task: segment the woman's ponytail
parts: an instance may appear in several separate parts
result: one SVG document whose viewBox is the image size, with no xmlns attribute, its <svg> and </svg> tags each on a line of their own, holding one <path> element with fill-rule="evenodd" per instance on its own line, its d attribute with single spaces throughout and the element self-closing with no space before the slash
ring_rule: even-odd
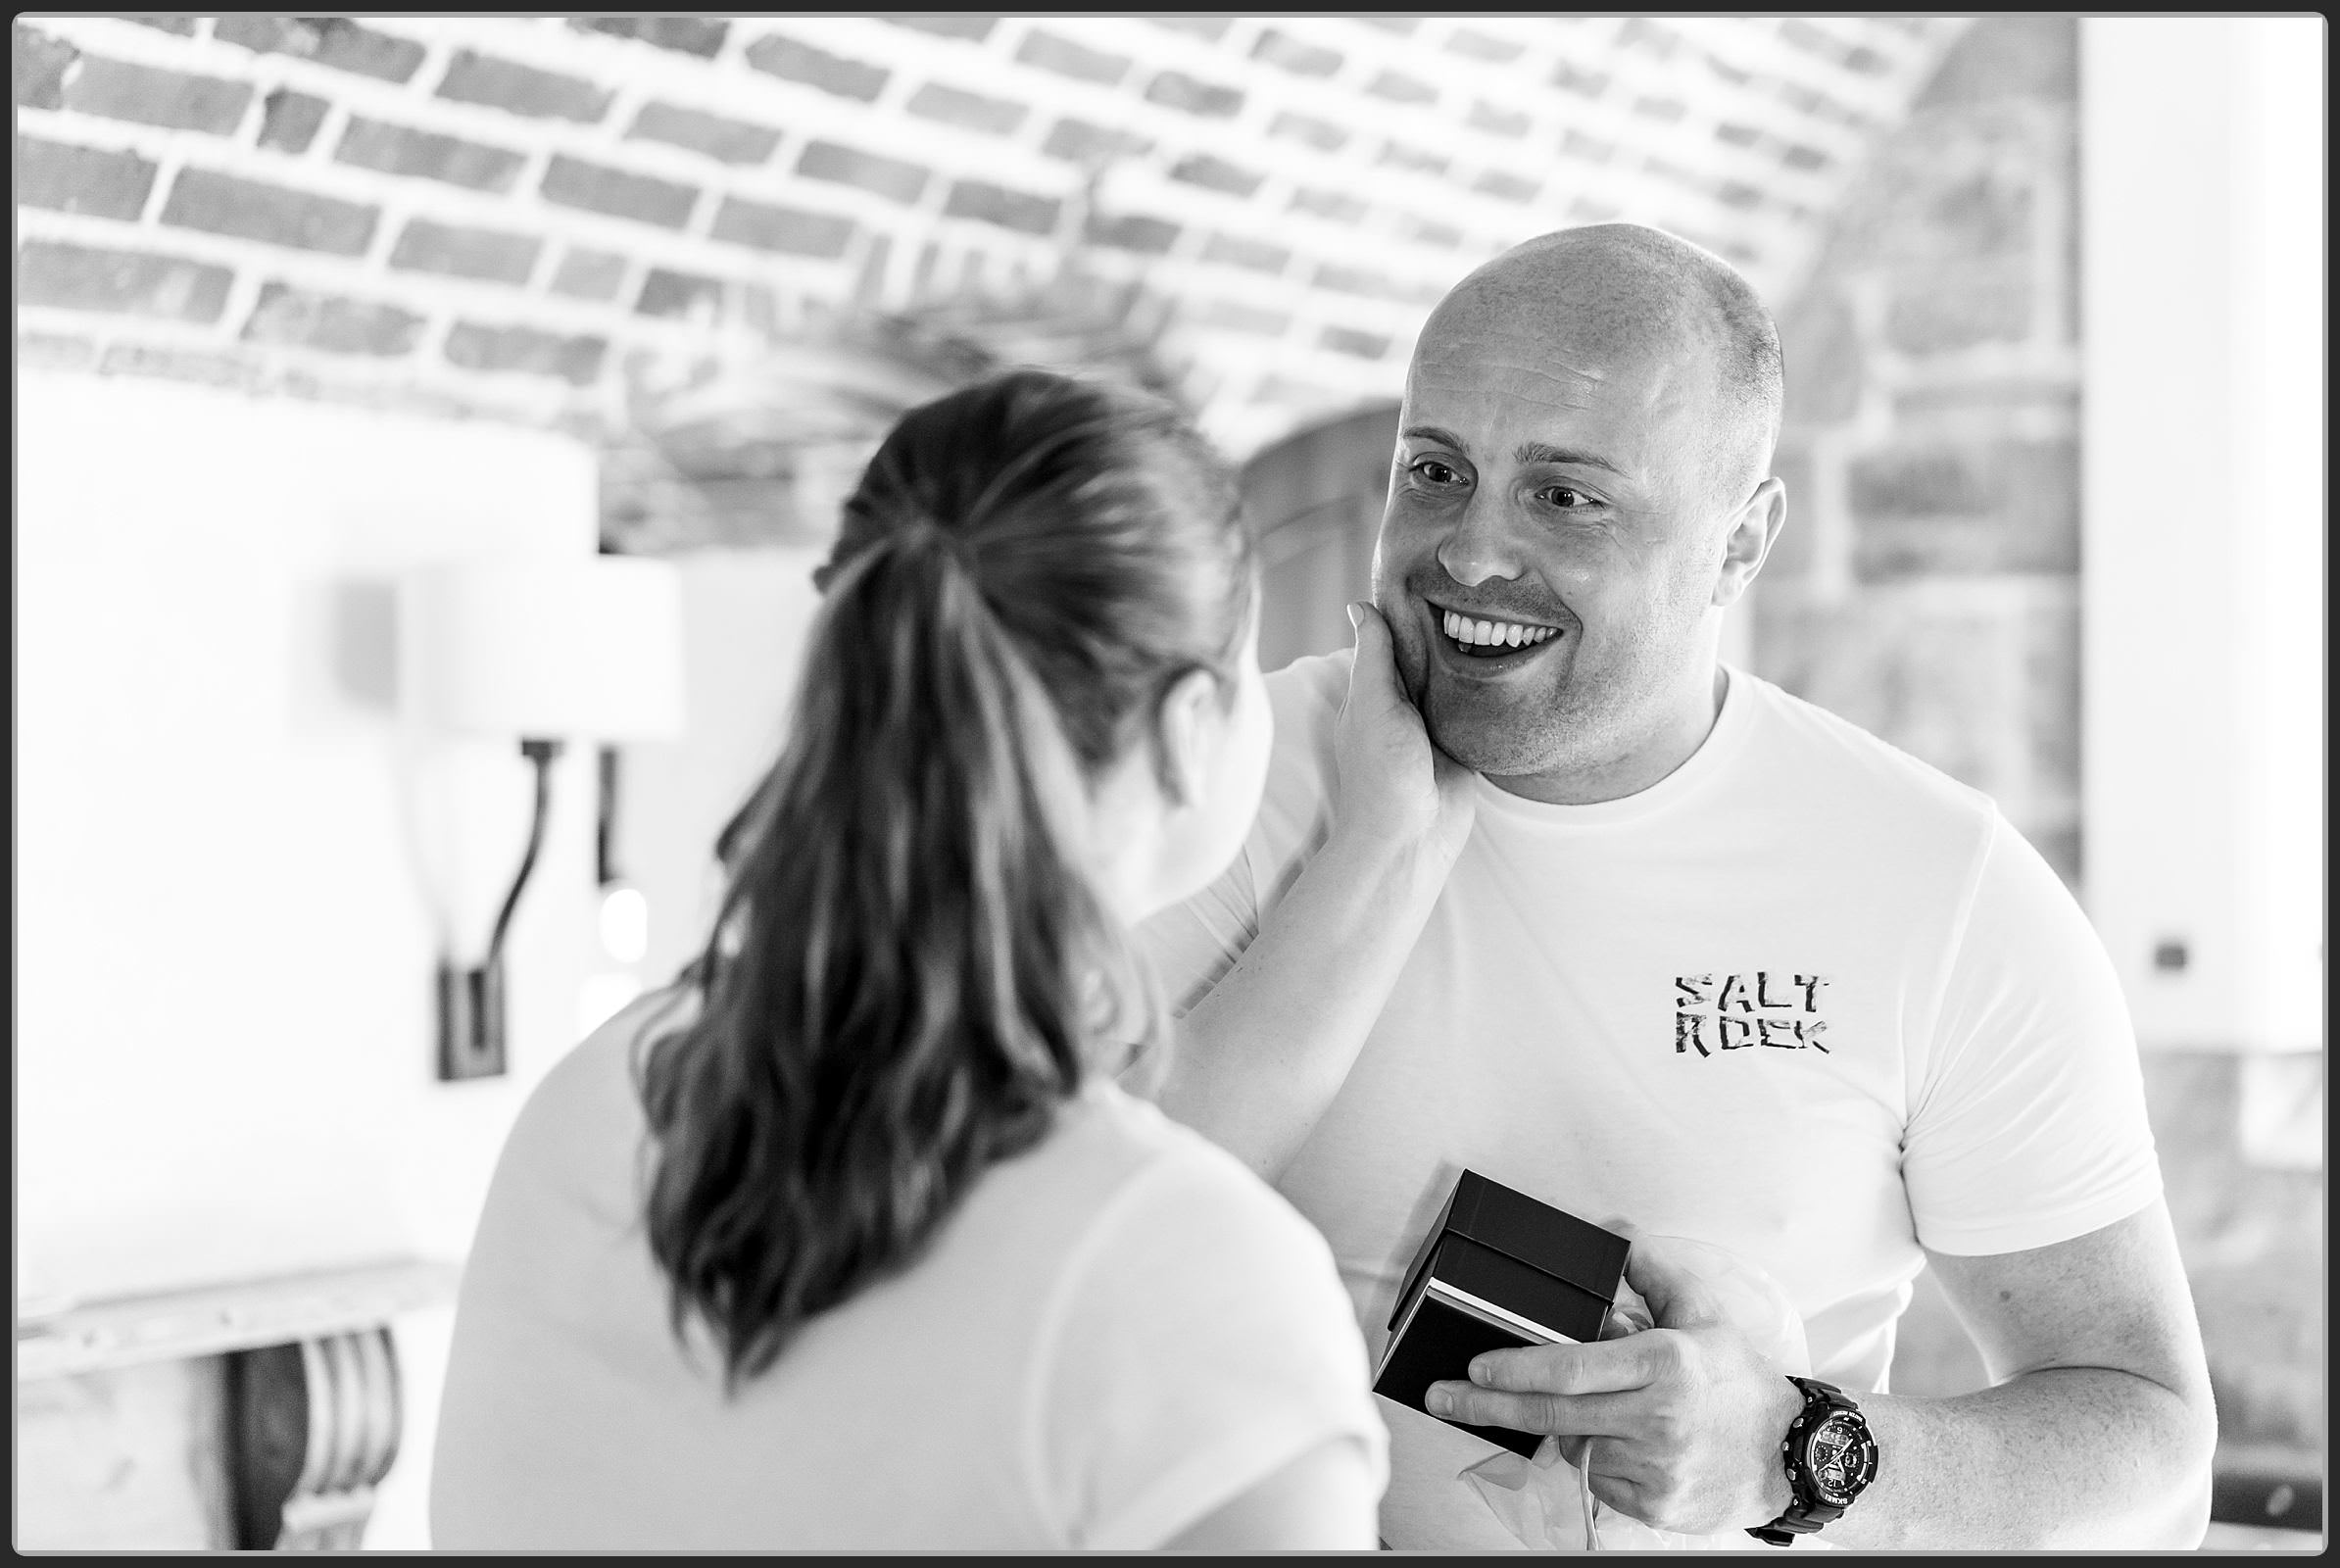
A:
<svg viewBox="0 0 2340 1568">
<path fill-rule="evenodd" d="M 1189 466 L 1163 464 L 1164 412 L 1060 378 L 1027 373 L 918 410 L 872 462 L 827 567 L 787 749 L 726 836 L 728 886 L 713 940 L 686 975 L 700 1005 L 691 1020 L 649 1043 L 640 1083 L 655 1146 L 647 1206 L 651 1250 L 670 1280 L 677 1331 L 694 1318 L 711 1335 L 730 1384 L 763 1370 L 805 1320 L 911 1261 L 983 1170 L 1036 1143 L 1102 1049 L 1144 1047 L 1162 1027 L 1141 965 L 1080 868 L 1078 792 L 1176 673 L 1228 656 L 1221 614 L 1175 602 L 1199 592 L 1241 602 L 1249 574 L 1231 497 L 1194 445 L 1168 444 Z M 1186 647 L 1146 648 L 1145 638 L 1184 618 Z"/>
</svg>

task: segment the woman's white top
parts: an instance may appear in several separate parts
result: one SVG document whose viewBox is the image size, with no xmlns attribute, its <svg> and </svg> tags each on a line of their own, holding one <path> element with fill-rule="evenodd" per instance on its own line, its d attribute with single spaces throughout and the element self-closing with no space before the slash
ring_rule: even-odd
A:
<svg viewBox="0 0 2340 1568">
<path fill-rule="evenodd" d="M 434 1548 L 807 1549 L 1154 1548 L 1319 1445 L 1343 1438 L 1377 1496 L 1387 1477 L 1386 1437 L 1370 1396 L 1365 1348 L 1326 1243 L 1285 1200 L 1232 1156 L 1101 1079 L 1065 1105 L 1043 1143 L 982 1176 L 918 1263 L 810 1321 L 770 1369 L 726 1399 L 715 1359 L 695 1328 L 687 1350 L 671 1331 L 667 1283 L 649 1253 L 640 1212 L 646 1126 L 629 1069 L 641 1007 L 599 1031 L 552 1071 L 522 1110 L 496 1171 L 462 1289 L 436 1444 L 431 1504 Z"/>
</svg>

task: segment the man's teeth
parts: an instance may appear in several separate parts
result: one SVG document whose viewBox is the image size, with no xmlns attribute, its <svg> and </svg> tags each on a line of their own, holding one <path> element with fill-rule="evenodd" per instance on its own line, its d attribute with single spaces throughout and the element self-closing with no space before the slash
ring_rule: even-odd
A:
<svg viewBox="0 0 2340 1568">
<path fill-rule="evenodd" d="M 1493 620 L 1476 619 L 1449 611 L 1443 614 L 1443 628 L 1446 635 L 1459 642 L 1487 646 L 1535 646 L 1556 635 L 1556 628 Z"/>
</svg>

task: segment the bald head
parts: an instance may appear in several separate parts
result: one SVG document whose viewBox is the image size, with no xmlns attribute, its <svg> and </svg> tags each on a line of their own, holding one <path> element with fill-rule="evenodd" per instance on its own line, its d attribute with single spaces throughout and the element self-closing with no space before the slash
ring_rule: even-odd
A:
<svg viewBox="0 0 2340 1568">
<path fill-rule="evenodd" d="M 1770 315 L 1744 278 L 1721 259 L 1663 230 L 1626 222 L 1565 229 L 1525 241 L 1483 265 L 1449 292 L 1433 313 L 1422 333 L 1423 351 L 1430 351 L 1446 330 L 1499 326 L 1500 336 L 1530 343 L 1561 337 L 1612 357 L 1699 355 L 1712 368 L 1715 419 L 1710 447 L 1717 484 L 1742 493 L 1768 474 L 1784 398 L 1779 336 Z"/>
</svg>

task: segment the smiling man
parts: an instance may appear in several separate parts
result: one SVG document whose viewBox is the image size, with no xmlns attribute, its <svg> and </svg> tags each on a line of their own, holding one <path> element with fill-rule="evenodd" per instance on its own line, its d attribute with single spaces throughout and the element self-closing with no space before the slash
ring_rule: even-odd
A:
<svg viewBox="0 0 2340 1568">
<path fill-rule="evenodd" d="M 2197 1326 L 2169 1228 L 2126 1013 L 2108 959 L 2069 892 L 1984 797 L 1717 658 L 1721 625 L 1783 526 L 1787 500 L 1770 468 L 1782 393 L 1778 341 L 1767 312 L 1726 264 L 1659 230 L 1609 224 L 1531 240 L 1479 269 L 1432 313 L 1409 372 L 1370 607 L 1357 606 L 1354 654 L 1302 660 L 1272 676 L 1278 753 L 1247 852 L 1220 882 L 1145 932 L 1183 1014 L 1162 1104 L 1252 1162 L 1328 1235 L 1378 1354 L 1401 1271 L 1464 1166 L 1582 1215 L 1723 1248 L 1770 1272 L 1801 1316 L 1811 1366 L 1772 1363 L 1675 1250 L 1638 1248 L 1630 1272 L 1658 1327 L 1605 1343 L 1496 1353 L 1432 1396 L 1456 1421 L 1559 1435 L 1604 1502 L 1656 1527 L 1745 1546 L 1812 1533 L 1848 1547 L 2192 1546 L 2202 1537 L 2215 1428 Z M 1384 1400 L 1393 1450 L 1383 1536 L 1400 1549 L 1518 1545 L 1461 1472 L 1499 1451 L 1465 1431 Z M 1886 1393 L 1895 1324 L 1929 1260 L 1981 1348 L 1995 1387 L 1950 1400 Z"/>
</svg>

